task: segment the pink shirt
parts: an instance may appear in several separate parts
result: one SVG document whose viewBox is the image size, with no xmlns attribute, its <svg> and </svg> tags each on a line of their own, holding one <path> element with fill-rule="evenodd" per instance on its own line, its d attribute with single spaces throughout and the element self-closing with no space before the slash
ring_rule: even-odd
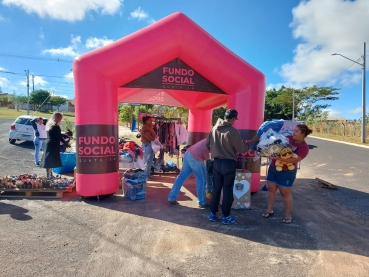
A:
<svg viewBox="0 0 369 277">
<path fill-rule="evenodd" d="M 187 151 L 191 154 L 191 156 L 198 161 L 204 161 L 209 159 L 209 155 L 210 151 L 206 148 L 206 139 L 204 139 L 189 147 Z"/>
<path fill-rule="evenodd" d="M 293 151 L 296 155 L 297 155 L 303 159 L 307 156 L 309 152 L 309 148 L 307 143 L 305 141 L 301 143 L 297 143 L 293 140 L 293 136 L 285 136 L 289 139 L 289 143 L 297 148 Z M 277 160 L 272 160 L 271 166 L 276 167 L 275 163 L 276 161 Z M 288 170 L 288 169 L 284 164 L 283 169 L 284 170 Z M 295 169 L 297 168 L 297 163 L 294 163 Z"/>
</svg>

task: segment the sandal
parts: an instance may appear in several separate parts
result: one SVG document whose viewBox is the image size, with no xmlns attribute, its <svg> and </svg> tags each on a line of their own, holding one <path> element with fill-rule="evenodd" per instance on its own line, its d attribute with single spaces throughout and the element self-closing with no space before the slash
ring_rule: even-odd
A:
<svg viewBox="0 0 369 277">
<path fill-rule="evenodd" d="M 292 222 L 292 218 L 284 218 L 282 222 L 285 224 L 291 224 Z"/>
<path fill-rule="evenodd" d="M 267 211 L 263 213 L 262 216 L 264 218 L 268 218 L 274 216 L 274 212 L 267 212 Z"/>
</svg>

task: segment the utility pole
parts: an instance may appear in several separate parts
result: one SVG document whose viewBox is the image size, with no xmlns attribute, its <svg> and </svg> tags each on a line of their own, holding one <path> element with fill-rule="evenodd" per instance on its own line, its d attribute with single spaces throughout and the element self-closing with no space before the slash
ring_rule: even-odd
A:
<svg viewBox="0 0 369 277">
<path fill-rule="evenodd" d="M 364 42 L 364 43 L 363 64 L 361 65 L 363 66 L 362 71 L 362 121 L 363 119 L 362 126 L 362 134 L 361 139 L 362 143 L 366 143 L 366 42 Z"/>
<path fill-rule="evenodd" d="M 29 69 L 25 70 L 27 77 L 27 98 L 28 96 L 27 105 L 27 115 L 29 115 L 29 70 L 27 70 Z"/>
<path fill-rule="evenodd" d="M 364 42 L 364 52 L 362 58 L 363 58 L 363 62 L 362 64 L 343 55 L 338 53 L 334 53 L 331 55 L 338 55 L 351 61 L 361 66 L 362 68 L 362 124 L 361 137 L 361 141 L 362 143 L 366 143 L 366 42 Z"/>
<path fill-rule="evenodd" d="M 294 121 L 295 113 L 295 102 L 294 104 L 295 100 L 295 93 L 293 88 L 293 94 L 292 98 L 293 102 L 292 107 L 292 121 Z"/>
<path fill-rule="evenodd" d="M 32 75 L 32 79 L 33 87 L 32 91 L 34 91 L 34 75 Z"/>
</svg>

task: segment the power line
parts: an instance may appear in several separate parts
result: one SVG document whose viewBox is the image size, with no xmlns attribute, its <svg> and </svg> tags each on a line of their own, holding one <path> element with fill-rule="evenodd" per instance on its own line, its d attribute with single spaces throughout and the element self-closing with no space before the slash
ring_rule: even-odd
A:
<svg viewBox="0 0 369 277">
<path fill-rule="evenodd" d="M 351 65 L 339 74 L 333 78 L 333 79 L 326 83 L 323 87 L 327 86 L 328 84 L 337 78 L 345 72 L 351 67 L 356 64 L 354 63 L 351 64 Z M 361 60 L 362 58 L 360 57 L 357 61 Z"/>
<path fill-rule="evenodd" d="M 54 59 L 41 57 L 33 56 L 28 56 L 16 54 L 8 53 L 4 53 L 0 52 L 0 56 L 10 57 L 17 58 L 29 59 L 36 60 L 52 61 L 63 62 L 73 62 L 72 60 Z"/>
<path fill-rule="evenodd" d="M 55 76 L 45 75 L 33 74 L 36 78 L 36 76 L 43 77 L 57 78 L 68 79 L 74 79 L 73 77 L 61 76 Z M 8 71 L 0 70 L 0 73 L 4 73 L 16 75 L 20 76 L 24 76 L 25 75 L 24 73 L 20 73 L 12 72 Z"/>
</svg>

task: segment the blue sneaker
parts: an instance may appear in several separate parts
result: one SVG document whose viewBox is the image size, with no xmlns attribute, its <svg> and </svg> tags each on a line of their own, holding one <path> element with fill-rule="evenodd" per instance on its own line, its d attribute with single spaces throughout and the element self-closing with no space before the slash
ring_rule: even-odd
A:
<svg viewBox="0 0 369 277">
<path fill-rule="evenodd" d="M 212 213 L 210 213 L 209 217 L 209 221 L 213 221 L 212 222 L 216 221 L 216 214 Z"/>
<path fill-rule="evenodd" d="M 223 224 L 227 225 L 235 222 L 235 217 L 233 216 L 229 216 L 227 217 L 223 216 L 222 219 L 222 224 Z"/>
</svg>

